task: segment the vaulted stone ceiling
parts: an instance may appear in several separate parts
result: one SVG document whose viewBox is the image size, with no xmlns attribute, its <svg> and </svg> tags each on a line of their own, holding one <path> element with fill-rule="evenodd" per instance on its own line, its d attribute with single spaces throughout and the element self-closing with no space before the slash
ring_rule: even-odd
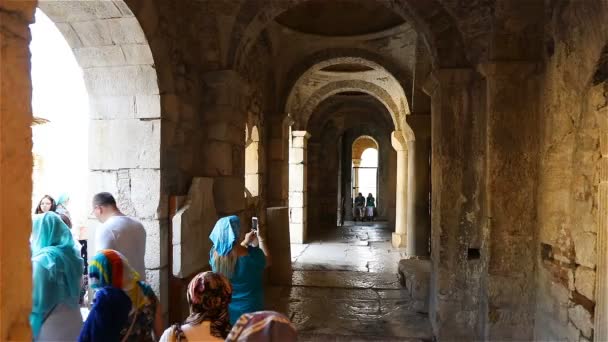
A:
<svg viewBox="0 0 608 342">
<path fill-rule="evenodd" d="M 389 29 L 404 23 L 404 19 L 400 17 L 386 7 L 376 2 L 370 2 L 351 0 L 328 1 L 324 0 L 313 0 L 308 2 L 304 2 L 285 12 L 274 20 L 280 24 L 293 30 L 305 33 L 326 36 L 349 36 L 370 34 Z"/>
</svg>

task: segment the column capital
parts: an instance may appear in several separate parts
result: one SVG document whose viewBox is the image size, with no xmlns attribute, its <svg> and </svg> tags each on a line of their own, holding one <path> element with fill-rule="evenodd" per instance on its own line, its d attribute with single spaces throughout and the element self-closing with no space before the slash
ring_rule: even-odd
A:
<svg viewBox="0 0 608 342">
<path fill-rule="evenodd" d="M 396 151 L 406 151 L 407 149 L 408 143 L 415 140 L 413 134 L 409 134 L 403 131 L 393 131 L 391 135 L 391 143 L 393 147 Z"/>
<path fill-rule="evenodd" d="M 472 77 L 474 70 L 469 68 L 445 68 L 443 69 L 436 69 L 431 72 L 423 83 L 423 90 L 427 95 L 432 96 L 440 87 L 459 86 L 470 81 Z"/>
<path fill-rule="evenodd" d="M 292 136 L 295 137 L 301 137 L 305 139 L 309 139 L 311 137 L 310 133 L 309 133 L 306 131 L 300 130 L 302 131 L 295 130 L 297 131 L 292 131 Z"/>
<path fill-rule="evenodd" d="M 351 160 L 353 161 L 352 162 L 355 167 L 361 166 L 360 165 L 362 160 L 361 159 L 357 159 L 355 158 Z"/>
<path fill-rule="evenodd" d="M 540 69 L 540 63 L 529 61 L 489 61 L 491 62 L 481 63 L 477 65 L 477 70 L 487 78 L 493 77 L 496 78 L 509 78 L 513 77 L 518 78 L 525 78 Z"/>
</svg>

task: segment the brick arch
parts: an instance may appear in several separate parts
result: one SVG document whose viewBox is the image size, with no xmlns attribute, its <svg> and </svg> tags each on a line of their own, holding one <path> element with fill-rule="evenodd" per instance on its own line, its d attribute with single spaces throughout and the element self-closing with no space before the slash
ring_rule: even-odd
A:
<svg viewBox="0 0 608 342">
<path fill-rule="evenodd" d="M 392 10 L 407 21 L 412 23 L 417 32 L 422 35 L 425 43 L 429 50 L 435 67 L 460 67 L 470 65 L 466 57 L 464 40 L 455 20 L 446 9 L 440 0 L 427 0 L 423 1 L 411 0 L 396 0 L 392 1 L 380 0 L 371 0 L 376 1 Z M 228 46 L 227 65 L 232 66 L 239 65 L 241 60 L 246 59 L 249 51 L 256 43 L 257 39 L 270 22 L 282 13 L 307 0 L 284 0 L 282 1 L 257 2 L 251 1 L 245 3 L 238 12 Z"/>
<path fill-rule="evenodd" d="M 165 304 L 167 290 L 161 284 L 167 270 L 167 253 L 162 224 L 165 213 L 166 198 L 161 189 L 161 109 L 159 85 L 154 58 L 150 46 L 138 19 L 124 1 L 62 1 L 40 0 L 38 6 L 55 24 L 66 40 L 83 72 L 83 76 L 89 97 L 90 110 L 89 137 L 89 192 L 109 191 L 114 194 L 122 211 L 139 219 L 147 230 L 146 257 L 147 277 Z M 94 228 L 95 222 L 90 222 L 89 226 Z"/>
</svg>

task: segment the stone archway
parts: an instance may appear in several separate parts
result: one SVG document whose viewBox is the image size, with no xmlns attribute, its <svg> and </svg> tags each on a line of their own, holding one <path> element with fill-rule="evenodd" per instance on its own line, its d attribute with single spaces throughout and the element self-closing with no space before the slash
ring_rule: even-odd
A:
<svg viewBox="0 0 608 342">
<path fill-rule="evenodd" d="M 150 47 L 138 20 L 124 1 L 60 1 L 40 0 L 38 6 L 55 24 L 66 39 L 82 69 L 90 103 L 89 138 L 89 194 L 93 194 L 104 190 L 113 193 L 121 210 L 126 214 L 135 217 L 143 223 L 147 233 L 146 252 L 146 277 L 167 307 L 166 302 L 167 255 L 166 244 L 167 234 L 165 222 L 161 220 L 166 217 L 165 204 L 166 199 L 161 190 L 161 114 L 160 95 L 155 65 Z M 88 226 L 94 228 L 97 222 L 90 220 Z M 88 237 L 95 236 L 91 230 Z"/>
<path fill-rule="evenodd" d="M 310 117 L 319 104 L 333 95 L 344 92 L 359 92 L 371 95 L 383 104 L 387 109 L 392 119 L 396 136 L 407 138 L 407 145 L 392 145 L 398 151 L 397 175 L 405 175 L 407 181 L 398 181 L 397 201 L 396 232 L 393 236 L 393 246 L 398 247 L 405 247 L 406 241 L 406 224 L 413 225 L 413 220 L 406 223 L 406 187 L 411 190 L 415 183 L 408 179 L 408 169 L 412 169 L 409 173 L 413 178 L 413 153 L 410 153 L 411 164 L 408 168 L 407 146 L 413 147 L 414 134 L 404 118 L 410 113 L 406 96 L 402 86 L 396 79 L 381 66 L 374 62 L 359 58 L 352 58 L 344 57 L 321 62 L 307 70 L 296 82 L 287 99 L 285 112 L 293 118 L 295 129 L 290 137 L 292 143 L 289 149 L 289 178 L 288 185 L 290 196 L 289 204 L 290 210 L 290 232 L 292 232 L 292 241 L 301 243 L 306 240 L 307 230 L 306 218 L 307 214 L 307 179 L 307 141 L 310 136 L 308 132 L 300 130 L 305 128 Z M 339 72 L 327 71 L 328 67 L 339 65 L 346 62 L 366 68 L 362 71 L 352 72 Z"/>
</svg>

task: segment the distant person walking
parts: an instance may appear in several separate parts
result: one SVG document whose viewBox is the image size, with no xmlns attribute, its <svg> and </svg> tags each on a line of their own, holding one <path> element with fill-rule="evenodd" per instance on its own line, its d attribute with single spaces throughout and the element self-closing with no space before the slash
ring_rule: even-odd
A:
<svg viewBox="0 0 608 342">
<path fill-rule="evenodd" d="M 130 266 L 134 268 L 141 276 L 141 280 L 145 280 L 145 261 L 144 261 L 146 242 L 146 233 L 142 224 L 138 221 L 123 214 L 117 207 L 114 197 L 109 192 L 102 192 L 95 195 L 92 202 L 94 216 L 103 224 L 95 230 L 95 252 L 106 249 L 112 249 L 117 251 L 124 255 L 129 262 Z"/>
</svg>

